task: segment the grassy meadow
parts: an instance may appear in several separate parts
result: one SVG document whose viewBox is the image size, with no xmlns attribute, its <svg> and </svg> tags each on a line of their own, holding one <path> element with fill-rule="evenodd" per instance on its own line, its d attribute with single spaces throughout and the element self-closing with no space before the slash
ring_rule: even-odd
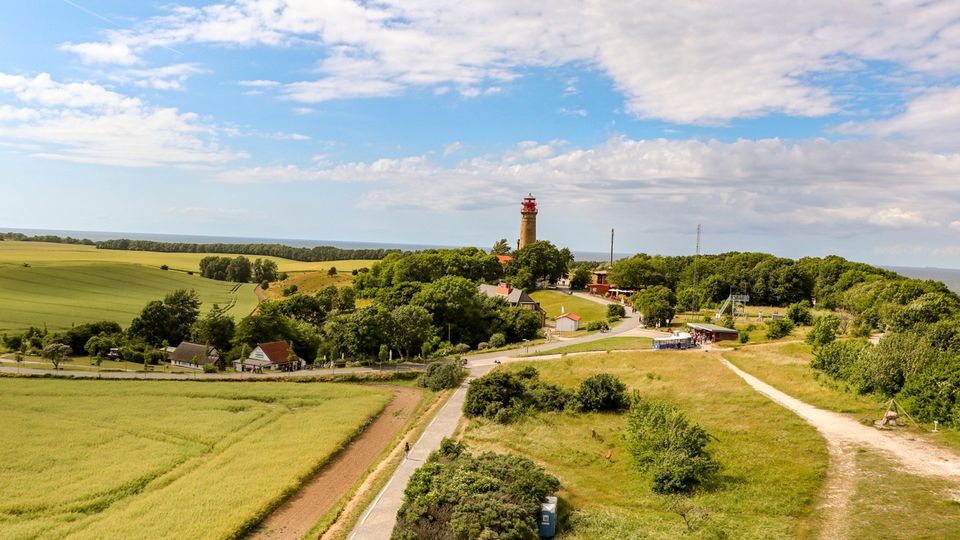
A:
<svg viewBox="0 0 960 540">
<path fill-rule="evenodd" d="M 389 389 L 342 384 L 244 383 L 201 383 L 162 381 L 49 380 L 0 378 L 0 404 L 5 418 L 0 424 L 0 471 L 0 538 L 222 538 L 236 536 L 268 512 L 277 502 L 306 479 L 391 399 Z"/>
<path fill-rule="evenodd" d="M 600 303 L 552 290 L 540 290 L 530 294 L 531 298 L 539 303 L 546 313 L 549 322 L 561 314 L 561 307 L 568 313 L 575 313 L 581 317 L 581 327 L 590 321 L 606 319 L 607 306 Z"/>
<path fill-rule="evenodd" d="M 51 330 L 69 329 L 71 325 L 103 320 L 114 320 L 125 326 L 138 314 L 149 301 L 156 300 L 177 289 L 195 289 L 203 303 L 202 310 L 209 310 L 215 303 L 222 307 L 229 307 L 228 313 L 238 319 L 250 313 L 257 303 L 253 285 L 210 280 L 196 275 L 129 264 L 64 262 L 58 263 L 33 264 L 29 267 L 0 264 L 0 333 L 21 331 L 30 326 L 45 327 Z"/>
<path fill-rule="evenodd" d="M 634 350 L 651 349 L 653 339 L 644 337 L 616 336 L 584 343 L 579 343 L 562 347 L 539 352 L 531 354 L 530 356 L 542 356 L 569 353 L 574 353 L 600 351 L 629 350 Z"/>
<path fill-rule="evenodd" d="M 107 262 L 133 264 L 156 267 L 166 264 L 172 269 L 186 271 L 199 271 L 199 261 L 209 255 L 235 257 L 235 254 L 173 253 L 98 249 L 92 246 L 36 242 L 2 241 L 0 245 L 0 264 L 52 264 L 94 262 Z M 303 262 L 274 257 L 259 257 L 275 261 L 280 272 L 327 271 L 332 265 L 341 271 L 350 271 L 356 268 L 368 267 L 375 261 L 353 260 L 318 262 Z M 252 260 L 259 256 L 244 255 Z"/>
<path fill-rule="evenodd" d="M 619 414 L 542 413 L 505 426 L 482 419 L 470 422 L 463 437 L 473 448 L 515 452 L 528 456 L 561 480 L 560 498 L 572 511 L 559 539 L 675 538 L 679 537 L 758 539 L 812 537 L 818 525 L 811 513 L 827 469 L 826 443 L 810 425 L 757 393 L 717 361 L 716 355 L 693 352 L 657 352 L 623 352 L 512 364 L 499 369 L 516 369 L 526 364 L 539 368 L 543 380 L 571 387 L 596 372 L 610 372 L 646 397 L 667 401 L 678 406 L 716 438 L 708 447 L 723 467 L 718 477 L 688 501 L 709 514 L 708 520 L 690 534 L 679 515 L 669 510 L 667 499 L 652 493 L 647 479 L 635 470 L 621 436 L 626 420 Z"/>
</svg>

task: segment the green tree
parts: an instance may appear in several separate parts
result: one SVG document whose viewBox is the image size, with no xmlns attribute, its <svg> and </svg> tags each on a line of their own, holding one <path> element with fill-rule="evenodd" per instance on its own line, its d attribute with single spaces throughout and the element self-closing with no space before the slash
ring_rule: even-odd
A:
<svg viewBox="0 0 960 540">
<path fill-rule="evenodd" d="M 777 319 L 779 320 L 774 320 L 767 323 L 766 338 L 773 340 L 780 339 L 789 335 L 793 331 L 794 327 L 790 320 L 784 319 Z"/>
<path fill-rule="evenodd" d="M 426 309 L 420 306 L 410 305 L 403 305 L 391 310 L 391 317 L 392 323 L 389 329 L 390 340 L 394 347 L 400 351 L 403 357 L 409 358 L 421 350 L 422 344 L 435 334 L 432 317 Z"/>
<path fill-rule="evenodd" d="M 456 276 L 446 276 L 426 285 L 412 298 L 412 305 L 419 306 L 427 310 L 433 318 L 434 325 L 438 327 L 443 337 L 449 336 L 451 342 L 463 342 L 475 345 L 487 335 L 484 331 L 484 306 L 477 285 L 471 280 Z"/>
<path fill-rule="evenodd" d="M 515 252 L 513 259 L 508 265 L 509 273 L 515 276 L 520 275 L 521 271 L 526 271 L 536 281 L 544 280 L 550 283 L 556 283 L 558 279 L 566 276 L 570 265 L 573 261 L 573 256 L 567 248 L 559 249 L 549 241 L 536 241 Z"/>
<path fill-rule="evenodd" d="M 786 311 L 786 318 L 796 326 L 805 326 L 812 323 L 812 316 L 809 302 L 805 301 L 790 304 Z"/>
<path fill-rule="evenodd" d="M 491 250 L 491 254 L 498 255 L 508 255 L 511 251 L 511 247 L 506 238 L 503 238 L 495 242 Z"/>
<path fill-rule="evenodd" d="M 627 259 L 622 259 L 615 262 L 609 273 L 610 282 L 616 284 L 619 288 L 636 289 L 655 286 L 665 285 L 666 281 L 662 271 L 656 267 L 649 257 L 645 255 L 638 255 Z"/>
<path fill-rule="evenodd" d="M 227 280 L 235 282 L 244 283 L 250 282 L 253 275 L 253 270 L 249 259 L 243 256 L 239 256 L 229 261 L 227 268 Z"/>
<path fill-rule="evenodd" d="M 822 346 L 834 342 L 839 332 L 841 322 L 839 317 L 831 312 L 817 318 L 814 323 L 812 328 L 805 338 L 805 342 L 815 347 Z"/>
<path fill-rule="evenodd" d="M 592 281 L 592 273 L 589 267 L 582 265 L 575 268 L 570 279 L 570 289 L 580 290 L 584 289 Z"/>
<path fill-rule="evenodd" d="M 331 266 L 328 270 L 327 272 L 328 276 L 335 276 L 337 273 L 338 272 L 335 266 Z"/>
<path fill-rule="evenodd" d="M 588 378 L 581 383 L 576 393 L 576 399 L 579 410 L 586 412 L 597 411 L 616 411 L 625 408 L 629 402 L 626 392 L 626 385 L 615 376 L 607 373 L 599 373 Z"/>
<path fill-rule="evenodd" d="M 233 341 L 236 328 L 233 318 L 217 310 L 210 310 L 212 311 L 195 323 L 192 332 L 193 339 L 199 342 L 217 349 L 220 354 L 221 362 L 225 361 L 226 352 L 228 351 Z"/>
<path fill-rule="evenodd" d="M 665 325 L 668 320 L 673 320 L 675 313 L 675 306 L 676 300 L 672 292 L 666 287 L 658 284 L 657 286 L 649 287 L 638 292 L 633 299 L 634 306 L 643 316 L 643 320 L 644 324 L 650 326 L 659 324 Z"/>
<path fill-rule="evenodd" d="M 59 369 L 61 363 L 68 360 L 72 351 L 69 345 L 54 342 L 45 346 L 42 352 L 42 356 L 51 362 L 55 370 Z"/>
</svg>

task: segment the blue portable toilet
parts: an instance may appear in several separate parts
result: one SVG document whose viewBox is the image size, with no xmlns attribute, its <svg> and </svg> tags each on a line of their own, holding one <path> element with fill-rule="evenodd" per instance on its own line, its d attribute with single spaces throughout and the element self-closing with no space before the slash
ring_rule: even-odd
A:
<svg viewBox="0 0 960 540">
<path fill-rule="evenodd" d="M 539 534 L 541 538 L 552 538 L 556 535 L 557 521 L 557 497 L 546 497 L 546 502 L 542 503 L 541 507 L 539 525 Z"/>
</svg>

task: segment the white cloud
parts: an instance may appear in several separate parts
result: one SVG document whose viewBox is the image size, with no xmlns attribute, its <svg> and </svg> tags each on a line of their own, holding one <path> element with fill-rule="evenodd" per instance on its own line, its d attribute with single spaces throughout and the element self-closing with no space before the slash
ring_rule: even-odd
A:
<svg viewBox="0 0 960 540">
<path fill-rule="evenodd" d="M 219 177 L 220 181 L 237 184 L 283 182 L 355 182 L 370 185 L 361 202 L 364 207 L 466 210 L 498 206 L 531 190 L 539 194 L 560 215 L 569 212 L 591 219 L 605 219 L 611 212 L 644 215 L 636 226 L 686 230 L 692 218 L 718 227 L 732 224 L 749 231 L 811 231 L 839 237 L 886 230 L 934 231 L 960 214 L 960 203 L 955 201 L 955 180 L 960 173 L 960 155 L 922 152 L 894 143 L 871 141 L 830 142 L 820 139 L 791 144 L 777 139 L 724 143 L 716 141 L 636 140 L 616 136 L 593 148 L 569 148 L 562 142 L 523 141 L 501 155 L 467 159 L 446 168 L 423 156 L 337 164 L 319 163 L 312 167 L 281 166 L 225 171 Z M 690 219 L 677 222 L 678 214 Z"/>
<path fill-rule="evenodd" d="M 851 122 L 838 127 L 837 131 L 842 133 L 863 134 L 879 137 L 903 137 L 923 143 L 934 148 L 960 148 L 960 87 L 942 87 L 928 90 L 908 103 L 903 112 L 887 119 L 855 123 Z"/>
<path fill-rule="evenodd" d="M 563 107 L 565 108 L 559 108 L 558 112 L 563 115 L 568 116 L 575 116 L 584 117 L 588 116 L 588 112 L 584 109 L 580 108 L 576 108 L 572 109 Z"/>
<path fill-rule="evenodd" d="M 244 80 L 236 83 L 241 86 L 247 87 L 264 88 L 270 88 L 280 86 L 281 84 L 280 82 L 271 80 Z"/>
<path fill-rule="evenodd" d="M 183 90 L 185 81 L 193 75 L 205 72 L 206 71 L 195 64 L 183 63 L 153 68 L 139 69 L 135 68 L 111 72 L 105 77 L 109 80 L 123 84 L 131 84 L 137 87 L 159 90 Z"/>
<path fill-rule="evenodd" d="M 32 77 L 0 73 L 0 94 L 8 94 L 23 104 L 21 108 L 4 107 L 1 111 L 16 111 L 9 114 L 0 113 L 0 140 L 37 146 L 31 155 L 42 158 L 126 166 L 150 166 L 169 165 L 192 166 L 222 163 L 245 156 L 220 147 L 217 141 L 217 130 L 199 119 L 195 113 L 182 113 L 173 108 L 150 107 L 137 98 L 129 97 L 89 82 L 58 83 L 45 73 Z"/>
<path fill-rule="evenodd" d="M 464 147 L 461 141 L 456 141 L 449 144 L 445 145 L 443 152 L 443 156 L 449 156 L 454 154 L 458 152 Z"/>
<path fill-rule="evenodd" d="M 607 74 L 626 99 L 625 110 L 637 116 L 683 123 L 722 123 L 732 119 L 776 113 L 816 117 L 839 109 L 838 96 L 813 82 L 816 75 L 862 69 L 867 61 L 890 62 L 930 77 L 948 77 L 960 71 L 960 4 L 953 1 L 886 0 L 814 0 L 801 4 L 784 0 L 760 0 L 732 5 L 721 2 L 605 2 L 558 0 L 548 10 L 507 0 L 437 4 L 431 0 L 386 0 L 382 2 L 275 0 L 242 0 L 198 8 L 179 7 L 128 30 L 108 31 L 101 42 L 63 45 L 86 60 L 131 63 L 147 50 L 186 42 L 236 45 L 290 46 L 299 42 L 322 43 L 327 48 L 317 67 L 319 78 L 284 86 L 287 98 L 307 102 L 397 95 L 408 87 L 427 86 L 440 93 L 454 87 L 467 97 L 520 77 L 525 69 L 581 63 Z M 567 81 L 565 93 L 575 92 L 576 82 Z"/>
</svg>

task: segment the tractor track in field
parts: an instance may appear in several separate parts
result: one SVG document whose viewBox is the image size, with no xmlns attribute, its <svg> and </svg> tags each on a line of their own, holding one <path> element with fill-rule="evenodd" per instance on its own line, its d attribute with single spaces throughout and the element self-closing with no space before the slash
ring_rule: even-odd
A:
<svg viewBox="0 0 960 540">
<path fill-rule="evenodd" d="M 394 398 L 369 426 L 328 464 L 324 467 L 294 495 L 268 516 L 248 538 L 259 540 L 300 539 L 349 491 L 373 464 L 381 453 L 394 438 L 416 409 L 421 393 L 414 388 L 398 387 Z"/>
</svg>

